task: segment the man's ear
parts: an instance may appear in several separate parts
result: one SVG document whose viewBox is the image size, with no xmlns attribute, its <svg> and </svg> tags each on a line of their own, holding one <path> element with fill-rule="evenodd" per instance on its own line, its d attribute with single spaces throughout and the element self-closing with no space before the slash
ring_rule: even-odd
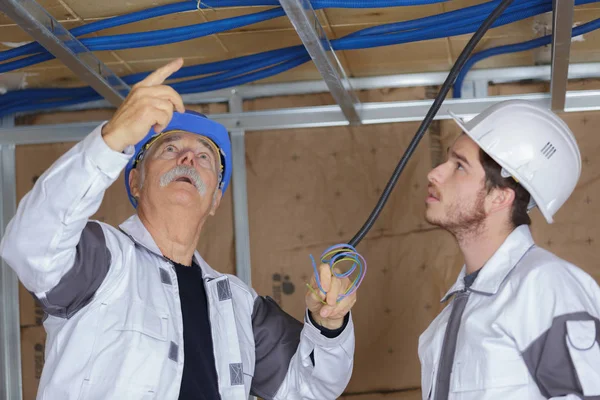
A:
<svg viewBox="0 0 600 400">
<path fill-rule="evenodd" d="M 223 190 L 220 189 L 216 190 L 213 196 L 213 200 L 209 214 L 209 215 L 214 216 L 220 204 L 220 202 L 222 198 L 222 191 Z"/>
<path fill-rule="evenodd" d="M 511 208 L 513 203 L 515 199 L 515 193 L 513 189 L 507 187 L 505 188 L 496 188 L 492 189 L 488 195 L 488 213 L 492 213 L 503 210 L 507 208 Z"/>
<path fill-rule="evenodd" d="M 138 170 L 139 169 L 132 169 L 129 175 L 129 184 L 130 192 L 134 198 L 139 198 L 140 194 L 140 174 Z"/>
</svg>

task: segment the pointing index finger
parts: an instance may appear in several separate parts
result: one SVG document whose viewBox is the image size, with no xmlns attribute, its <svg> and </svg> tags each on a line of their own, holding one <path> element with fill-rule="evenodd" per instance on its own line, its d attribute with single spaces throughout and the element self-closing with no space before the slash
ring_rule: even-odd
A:
<svg viewBox="0 0 600 400">
<path fill-rule="evenodd" d="M 159 68 L 138 83 L 138 86 L 143 86 L 147 87 L 150 86 L 154 86 L 162 84 L 167 78 L 175 72 L 180 69 L 183 64 L 183 58 L 178 58 Z"/>
</svg>

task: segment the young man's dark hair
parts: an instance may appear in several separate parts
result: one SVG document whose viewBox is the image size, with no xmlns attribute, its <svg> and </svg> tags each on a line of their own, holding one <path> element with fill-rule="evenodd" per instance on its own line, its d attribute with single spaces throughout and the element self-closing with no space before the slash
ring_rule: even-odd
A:
<svg viewBox="0 0 600 400">
<path fill-rule="evenodd" d="M 502 167 L 486 153 L 480 149 L 480 161 L 485 172 L 486 188 L 488 192 L 495 188 L 511 188 L 515 193 L 515 199 L 512 206 L 511 215 L 511 222 L 514 228 L 522 225 L 530 225 L 531 221 L 527 209 L 530 199 L 530 195 L 528 191 L 511 177 L 505 178 L 501 175 Z"/>
</svg>

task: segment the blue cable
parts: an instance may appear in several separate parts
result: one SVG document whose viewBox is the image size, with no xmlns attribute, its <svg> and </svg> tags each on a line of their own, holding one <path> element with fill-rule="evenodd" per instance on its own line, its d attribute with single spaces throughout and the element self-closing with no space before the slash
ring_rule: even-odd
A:
<svg viewBox="0 0 600 400">
<path fill-rule="evenodd" d="M 224 71 L 222 73 L 178 83 L 186 93 L 214 90 L 250 82 L 254 79 L 261 79 L 294 67 L 310 60 L 303 46 L 294 46 L 289 48 L 279 49 L 228 60 L 181 68 L 172 78 L 182 78 Z M 334 49 L 352 49 L 402 43 L 417 40 L 425 40 L 468 33 L 479 26 L 477 17 L 459 19 L 468 25 L 457 28 L 450 28 L 454 24 L 448 22 L 425 29 L 386 35 L 382 38 L 376 36 L 356 37 L 352 34 L 332 42 Z M 10 92 L 0 97 L 0 105 L 4 114 L 18 106 L 28 107 L 34 109 L 41 104 L 63 104 L 70 99 L 76 102 L 89 101 L 99 98 L 90 87 L 70 89 L 29 89 Z M 549 4 L 535 0 L 526 0 L 499 19 L 494 26 L 508 23 L 542 12 L 548 11 Z M 149 72 L 128 75 L 123 78 L 128 84 L 132 84 L 144 78 Z M 283 64 L 251 73 L 252 70 L 279 63 Z M 599 0 L 577 0 L 576 5 L 594 2 Z M 23 95 L 28 98 L 27 104 L 23 105 Z M 445 13 L 426 18 L 433 18 L 445 15 Z M 32 104 L 31 98 L 37 99 Z M 487 6 L 488 3 L 479 6 Z"/>
<path fill-rule="evenodd" d="M 91 51 L 106 50 L 117 50 L 166 44 L 192 39 L 235 28 L 279 17 L 285 14 L 281 8 L 224 20 L 183 27 L 139 33 L 82 39 L 82 43 Z M 0 64 L 0 73 L 8 72 L 55 58 L 44 49 L 44 53 L 11 62 Z M 442 14 L 417 21 L 429 20 L 436 29 L 441 29 L 438 20 L 442 17 L 449 21 L 460 20 L 460 15 L 454 11 L 449 13 Z M 0 52 L 0 61 L 12 58 L 21 48 Z M 467 11 L 471 13 L 481 11 L 476 5 L 474 10 L 458 10 L 462 13 Z M 493 5 L 494 0 L 484 6 Z M 479 17 L 478 21 L 484 17 Z"/>
<path fill-rule="evenodd" d="M 475 15 L 481 16 L 481 20 L 485 19 L 485 16 L 494 9 L 499 1 L 496 0 L 485 3 L 476 5 L 431 16 L 410 20 L 385 24 L 363 29 L 352 33 L 345 37 L 367 36 L 371 36 L 423 28 L 438 26 L 443 23 L 460 21 L 465 18 Z M 524 0 L 520 2 L 511 4 L 503 14 L 507 14 L 512 11 L 529 7 L 534 3 L 539 4 L 546 2 L 551 4 L 551 0 Z"/>
<path fill-rule="evenodd" d="M 89 23 L 85 25 L 75 28 L 69 31 L 76 37 L 96 32 L 102 30 L 119 26 L 169 14 L 192 10 L 196 8 L 195 4 L 189 1 L 185 2 L 160 6 L 149 9 L 131 13 L 121 16 L 114 17 Z M 0 61 L 6 60 L 25 55 L 32 54 L 39 52 L 46 52 L 46 49 L 37 42 L 33 42 L 10 50 L 0 52 Z"/>
<path fill-rule="evenodd" d="M 129 48 L 146 47 L 173 43 L 201 37 L 269 20 L 285 15 L 283 9 L 278 8 L 251 14 L 227 19 L 194 25 L 147 32 L 81 39 L 81 43 L 91 51 L 112 50 L 117 50 Z M 46 50 L 42 53 L 10 62 L 0 64 L 0 73 L 7 72 L 49 60 L 55 57 Z M 0 52 L 0 62 L 14 57 L 14 50 L 20 50 L 21 48 Z"/>
<path fill-rule="evenodd" d="M 371 43 L 370 45 L 364 46 L 360 44 L 353 45 L 350 39 L 354 37 L 354 33 L 342 39 L 338 39 L 340 45 L 337 44 L 337 40 L 332 42 L 334 49 L 354 49 L 384 45 L 377 37 L 363 38 L 362 42 L 358 37 L 358 43 Z M 0 73 L 10 71 L 14 69 L 22 68 L 32 64 L 53 58 L 53 56 L 48 53 L 44 54 L 40 54 L 27 59 L 23 59 L 4 64 L 0 64 Z M 437 21 L 441 16 L 447 19 L 447 15 L 450 14 L 453 20 L 461 20 L 455 11 L 448 13 L 438 15 L 440 16 L 427 17 L 427 20 L 430 20 L 433 25 L 432 28 L 436 30 L 443 31 L 448 28 L 446 25 L 441 25 Z M 394 44 L 405 43 L 408 41 L 420 38 L 413 33 L 408 37 L 403 40 L 402 37 L 405 33 L 397 33 L 396 36 L 387 35 L 386 39 L 389 44 Z M 493 5 L 494 1 L 483 5 L 486 6 Z M 475 12 L 480 11 L 479 7 L 475 6 Z M 472 21 L 478 21 L 481 19 L 477 18 Z M 101 38 L 90 38 L 93 39 L 103 39 Z M 423 21 L 425 19 L 419 19 L 419 21 Z M 467 11 L 473 12 L 473 9 Z M 161 43 L 153 43 L 157 45 Z M 231 67 L 234 68 L 233 64 Z M 346 43 L 346 45 L 341 44 Z M 228 63 L 229 61 L 224 62 Z"/>
<path fill-rule="evenodd" d="M 410 32 L 408 33 L 410 37 L 406 38 L 406 41 L 410 41 L 413 37 L 416 39 L 425 39 L 441 37 L 448 35 L 457 35 L 467 33 L 472 29 L 476 29 L 478 25 L 474 24 L 471 26 L 463 27 L 459 29 L 444 30 L 443 33 L 437 33 L 430 29 L 426 33 L 428 34 L 423 37 L 423 32 Z M 197 91 L 202 91 L 215 90 L 218 88 L 222 88 L 232 86 L 236 84 L 247 83 L 250 77 L 255 75 L 250 75 L 241 80 L 240 79 L 234 80 L 226 80 L 222 81 L 216 85 L 206 85 L 194 86 Z M 274 53 L 279 52 L 280 60 L 275 60 L 280 62 L 281 57 L 286 58 L 286 54 L 293 54 L 293 52 L 288 52 L 287 49 L 281 49 L 281 52 L 276 50 L 270 53 Z M 303 46 L 297 46 L 295 49 L 306 54 L 306 52 Z M 253 65 L 248 63 L 244 66 L 240 66 L 240 68 L 247 69 Z M 8 106 L 11 105 L 6 103 L 9 99 L 8 97 L 5 101 L 1 102 Z M 77 94 L 81 95 L 91 93 L 87 90 L 86 92 Z M 378 38 L 366 38 L 367 40 L 371 41 Z M 265 54 L 253 55 L 254 57 L 264 55 Z M 496 23 L 502 23 L 501 18 Z M 264 76 L 265 72 L 262 72 L 260 76 Z M 12 92 L 17 96 L 19 92 Z M 185 85 L 193 85 L 193 83 L 188 83 Z M 393 42 L 397 43 L 398 39 Z M 305 61 L 309 61 L 308 57 Z M 244 72 L 243 70 L 237 72 Z M 0 100 L 3 100 L 1 96 Z"/>
<path fill-rule="evenodd" d="M 196 1 L 184 1 L 184 2 L 160 6 L 144 10 L 89 23 L 80 27 L 73 28 L 70 32 L 76 37 L 123 25 L 137 22 L 157 17 L 196 9 L 198 4 Z M 448 0 L 395 0 L 350 1 L 344 0 L 322 0 L 313 2 L 313 7 L 317 9 L 338 7 L 349 8 L 386 7 L 420 5 L 444 2 Z M 279 0 L 268 1 L 232 0 L 217 0 L 213 1 L 201 1 L 201 8 L 208 8 L 246 6 L 280 6 Z M 35 42 L 12 49 L 0 52 L 0 61 L 5 61 L 10 59 L 40 52 L 47 53 L 44 47 Z M 114 35 L 118 37 L 122 35 Z"/>
<path fill-rule="evenodd" d="M 250 68 L 266 59 L 265 54 L 272 62 L 272 64 L 284 61 L 303 54 L 307 54 L 304 46 L 300 45 L 287 48 L 274 50 L 262 53 L 239 57 L 230 62 L 230 60 L 220 61 L 205 64 L 183 67 L 178 71 L 171 75 L 170 79 L 179 79 L 189 77 L 214 73 L 233 69 L 240 71 Z M 84 96 L 90 93 L 96 93 L 93 89 L 89 87 L 61 89 L 63 88 L 43 88 L 25 89 L 16 91 L 12 91 L 0 96 L 0 106 L 8 106 L 12 100 L 22 97 L 41 99 L 40 98 L 55 95 L 60 98 L 63 95 L 80 96 Z M 125 83 L 132 85 L 144 79 L 151 72 L 145 72 L 128 75 L 122 78 Z"/>
<path fill-rule="evenodd" d="M 461 98 L 462 85 L 467 74 L 474 64 L 486 58 L 497 55 L 524 51 L 550 44 L 552 40 L 552 35 L 548 35 L 546 36 L 523 42 L 509 45 L 500 46 L 482 51 L 473 55 L 467 62 L 457 77 L 453 87 L 453 98 Z M 579 26 L 572 29 L 572 36 L 579 36 L 600 28 L 600 18 L 599 18 Z"/>
<path fill-rule="evenodd" d="M 175 83 L 171 86 L 181 94 L 196 93 L 202 91 L 210 91 L 232 86 L 236 86 L 281 73 L 304 63 L 310 60 L 310 56 L 304 56 L 299 58 L 286 61 L 278 65 L 258 71 L 242 76 L 209 85 L 198 86 L 192 85 L 187 86 L 182 84 L 191 82 L 192 81 Z M 33 102 L 29 101 L 24 104 L 14 104 L 7 107 L 0 108 L 0 116 L 23 112 L 61 107 L 92 101 L 100 100 L 103 98 L 90 89 L 93 94 L 72 99 L 53 101 L 37 101 Z"/>
</svg>

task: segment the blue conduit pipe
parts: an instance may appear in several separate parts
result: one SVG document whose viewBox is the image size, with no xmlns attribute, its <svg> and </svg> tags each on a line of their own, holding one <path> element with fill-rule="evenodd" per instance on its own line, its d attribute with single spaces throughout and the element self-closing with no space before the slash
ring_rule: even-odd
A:
<svg viewBox="0 0 600 400">
<path fill-rule="evenodd" d="M 462 87 L 465 77 L 474 64 L 486 58 L 497 55 L 525 51 L 550 44 L 552 40 L 552 35 L 548 35 L 542 37 L 527 41 L 488 49 L 475 54 L 469 59 L 458 76 L 453 87 L 453 98 L 461 98 Z M 600 18 L 573 28 L 572 33 L 572 37 L 585 34 L 597 29 L 600 28 Z"/>
<path fill-rule="evenodd" d="M 187 40 L 275 18 L 284 15 L 283 10 L 279 8 L 258 13 L 230 19 L 177 28 L 140 33 L 83 39 L 82 43 L 90 50 L 118 50 L 127 48 L 142 47 L 166 44 Z M 484 8 L 476 6 L 466 8 L 462 10 L 454 11 L 412 21 L 407 21 L 409 27 L 404 29 L 411 29 L 411 23 L 416 22 L 417 27 L 421 25 L 441 30 L 447 26 L 441 26 L 444 22 L 454 24 L 456 20 L 464 23 L 464 18 L 478 14 L 472 21 L 477 22 L 483 20 L 484 11 L 494 5 L 495 1 L 483 4 Z M 7 63 L 0 64 L 0 73 L 7 72 L 39 63 L 54 58 L 50 53 L 46 52 Z M 526 0 L 515 8 L 509 10 L 513 12 L 543 3 L 551 4 L 548 0 Z M 20 48 L 13 49 L 0 53 L 0 62 L 21 54 L 27 45 Z M 348 38 L 359 35 L 363 36 L 362 32 L 368 33 L 371 27 L 348 36 Z M 396 36 L 386 39 L 393 41 Z M 371 35 L 371 39 L 376 39 Z M 399 43 L 404 43 L 400 39 Z"/>
<path fill-rule="evenodd" d="M 437 31 L 443 31 L 456 23 L 454 21 L 466 22 L 464 16 L 480 15 L 477 17 L 473 17 L 468 21 L 477 22 L 483 20 L 483 12 L 495 4 L 495 0 L 484 5 L 484 9 L 480 6 L 475 6 L 456 11 L 419 19 L 415 21 L 433 29 Z M 361 35 L 363 31 L 367 32 L 370 28 L 352 34 L 340 41 L 339 49 L 355 49 L 385 45 L 385 43 L 380 43 L 376 36 L 362 41 L 358 40 L 356 44 L 352 44 L 351 38 L 357 35 Z M 29 59 L 23 59 L 15 61 L 11 63 L 0 64 L 0 72 L 7 72 L 15 69 L 22 68 L 35 62 L 44 61 L 53 57 L 47 53 L 34 56 Z M 405 43 L 419 37 L 414 34 L 418 31 L 414 29 L 409 38 L 403 39 L 403 35 L 401 32 L 386 38 L 389 44 Z M 550 4 L 549 0 L 535 0 L 531 1 L 526 1 L 514 8 L 510 9 L 510 13 L 538 5 L 545 2 L 549 8 Z M 525 17 L 530 14 L 518 16 L 507 21 L 499 21 L 507 23 Z M 108 41 L 118 42 L 121 38 L 118 36 L 113 36 Z M 118 49 L 115 47 L 103 47 L 102 50 L 113 50 Z M 368 46 L 362 45 L 361 42 L 373 43 Z M 406 21 L 409 25 L 408 28 L 415 27 L 410 25 L 413 21 Z M 211 33 L 219 30 L 215 28 L 211 28 Z M 348 44 L 344 46 L 342 42 L 347 40 Z M 105 38 L 90 38 L 93 39 L 101 39 L 106 42 Z M 143 34 L 154 34 L 154 32 L 147 32 Z M 92 51 L 96 48 L 89 46 Z M 266 14 L 267 17 L 273 15 L 271 14 Z M 249 17 L 255 18 L 256 14 Z M 259 12 L 260 16 L 266 16 Z M 88 46 L 88 41 L 84 43 Z M 154 44 L 164 44 L 162 42 Z M 269 9 L 269 13 L 273 11 Z M 175 41 L 179 39 L 171 39 Z"/>
<path fill-rule="evenodd" d="M 91 51 L 108 50 L 119 50 L 128 48 L 143 47 L 174 43 L 178 41 L 187 40 L 220 32 L 279 17 L 285 14 L 279 7 L 278 9 L 222 20 L 188 26 L 148 32 L 81 39 L 83 44 Z M 93 33 L 104 29 L 172 13 L 190 10 L 192 1 L 163 6 L 91 23 L 74 29 L 70 32 L 75 36 Z M 20 47 L 0 52 L 0 61 L 5 61 L 17 57 L 40 52 L 41 54 L 9 63 L 0 64 L 0 73 L 7 72 L 39 63 L 55 58 L 37 43 L 31 43 Z M 413 0 L 393 1 L 389 0 L 381 1 L 377 0 L 376 4 L 389 7 L 399 5 L 413 4 Z M 316 5 L 322 7 L 344 3 L 341 0 L 328 0 Z M 435 23 L 437 15 L 423 20 Z M 459 17 L 462 10 L 447 13 Z M 432 3 L 440 0 L 415 0 L 421 2 Z M 230 0 L 222 5 L 229 6 L 235 4 Z M 488 9 L 495 2 L 490 2 L 487 8 L 479 10 L 482 12 Z M 525 4 L 530 1 L 549 1 L 547 0 L 525 0 Z M 471 13 L 479 11 L 474 7 L 468 7 L 473 9 Z M 372 4 L 364 1 L 360 4 Z"/>
<path fill-rule="evenodd" d="M 360 30 L 345 36 L 347 37 L 368 36 L 372 36 L 430 27 L 434 27 L 444 23 L 455 23 L 463 18 L 475 16 L 481 16 L 481 20 L 494 9 L 497 1 L 493 1 L 476 5 L 431 16 L 405 21 L 384 24 Z M 529 7 L 533 4 L 542 4 L 546 0 L 523 0 L 519 2 L 511 4 L 507 9 L 503 15 L 507 14 L 511 11 L 520 10 Z"/>
<path fill-rule="evenodd" d="M 93 22 L 80 27 L 73 28 L 70 32 L 77 37 L 107 29 L 175 13 L 196 10 L 199 3 L 190 0 L 179 3 L 165 5 Z M 438 3 L 448 1 L 446 0 L 367 0 L 359 1 L 337 0 L 313 0 L 314 9 L 331 8 L 356 8 L 389 7 L 419 5 Z M 201 8 L 220 8 L 242 6 L 279 6 L 279 0 L 214 0 L 200 2 Z M 4 61 L 9 59 L 39 52 L 46 52 L 44 47 L 35 42 L 6 51 L 0 52 L 0 61 Z"/>
<path fill-rule="evenodd" d="M 234 59 L 181 68 L 172 78 L 188 77 L 219 72 L 223 73 L 186 81 L 175 84 L 182 93 L 200 92 L 237 85 L 264 78 L 299 65 L 310 60 L 303 46 L 294 46 L 289 48 L 279 49 Z M 368 35 L 362 38 L 360 33 L 372 29 L 371 27 L 332 42 L 333 49 L 354 49 L 409 42 L 457 35 L 473 32 L 484 18 L 476 17 L 477 12 L 484 12 L 480 9 L 499 2 L 495 0 L 485 4 L 411 21 L 406 21 L 405 24 L 410 24 L 416 21 L 431 28 L 384 35 Z M 3 114 L 10 112 L 35 110 L 41 107 L 48 108 L 94 100 L 100 98 L 90 87 L 70 89 L 32 89 L 10 92 L 0 97 L 0 104 Z M 551 9 L 551 4 L 546 0 L 527 0 L 515 5 L 496 22 L 496 26 L 513 22 Z M 149 73 L 140 73 L 123 77 L 127 83 L 132 84 L 142 79 Z M 577 0 L 577 5 L 593 2 L 599 0 Z M 455 21 L 459 21 L 467 26 L 456 27 Z M 435 23 L 442 17 L 446 17 L 445 23 Z M 272 64 L 272 68 L 257 70 Z M 404 30 L 415 26 L 405 25 Z M 471 16 L 471 18 L 462 18 L 461 15 Z M 391 31 L 399 29 L 397 24 Z M 22 99 L 27 96 L 27 103 Z M 37 99 L 32 103 L 31 98 Z M 449 13 L 453 18 L 448 18 Z"/>
<path fill-rule="evenodd" d="M 225 80 L 208 85 L 204 85 L 183 87 L 177 83 L 170 85 L 181 94 L 195 93 L 199 92 L 216 90 L 228 87 L 235 86 L 261 79 L 286 71 L 309 61 L 310 57 L 306 55 L 268 68 L 260 71 L 256 71 L 230 80 Z M 2 107 L 0 110 L 0 116 L 29 111 L 48 109 L 73 105 L 83 102 L 95 101 L 103 98 L 90 88 L 87 95 L 82 95 L 81 97 L 49 102 L 41 102 L 34 104 L 27 104 L 29 101 L 22 101 L 15 103 L 8 107 Z"/>
<path fill-rule="evenodd" d="M 179 42 L 206 36 L 225 31 L 234 29 L 283 16 L 285 13 L 281 7 L 252 14 L 216 21 L 175 28 L 146 32 L 106 36 L 81 39 L 81 43 L 91 51 L 114 50 L 154 46 Z M 36 64 L 40 62 L 49 60 L 55 57 L 44 49 L 43 53 L 38 54 L 15 61 L 0 64 L 0 73 L 6 72 Z M 18 48 L 0 52 L 0 61 L 13 58 L 26 45 Z"/>
</svg>

